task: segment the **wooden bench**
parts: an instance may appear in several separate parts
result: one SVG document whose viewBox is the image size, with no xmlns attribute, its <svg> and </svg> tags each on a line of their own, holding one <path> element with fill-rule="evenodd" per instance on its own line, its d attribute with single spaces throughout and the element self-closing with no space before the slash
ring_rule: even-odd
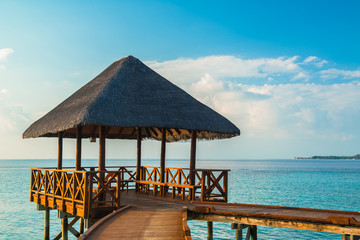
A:
<svg viewBox="0 0 360 240">
<path fill-rule="evenodd" d="M 163 187 L 167 185 L 164 183 L 163 183 L 156 181 L 139 180 L 135 180 L 135 182 L 139 184 L 140 186 L 144 186 L 144 189 L 146 193 L 149 192 L 149 186 L 152 185 L 153 185 L 153 195 L 156 196 L 157 194 L 157 190 L 158 186 Z"/>
<path fill-rule="evenodd" d="M 184 200 L 186 196 L 186 189 L 188 189 L 188 199 L 193 201 L 192 196 L 196 197 L 195 196 L 195 190 L 201 187 L 200 185 L 196 185 L 182 184 L 166 182 L 164 183 L 156 181 L 137 180 L 135 182 L 143 186 L 146 193 L 149 192 L 149 186 L 153 184 L 153 194 L 155 197 L 158 191 L 157 188 L 160 187 L 160 194 L 161 196 L 165 196 L 169 187 L 172 187 L 172 198 L 175 198 L 176 193 L 176 189 L 178 189 L 178 194 L 181 195 L 182 199 Z"/>
<path fill-rule="evenodd" d="M 185 190 L 188 189 L 189 189 L 188 199 L 191 200 L 195 200 L 195 193 L 197 189 L 201 188 L 201 186 L 199 185 L 180 184 L 176 183 L 171 183 L 167 182 L 166 185 L 166 187 L 172 187 L 172 198 L 174 198 L 176 194 L 175 192 L 177 187 L 178 191 L 178 195 L 179 193 L 181 195 L 183 200 L 185 199 Z M 191 194 L 190 195 L 190 190 L 193 193 Z"/>
</svg>

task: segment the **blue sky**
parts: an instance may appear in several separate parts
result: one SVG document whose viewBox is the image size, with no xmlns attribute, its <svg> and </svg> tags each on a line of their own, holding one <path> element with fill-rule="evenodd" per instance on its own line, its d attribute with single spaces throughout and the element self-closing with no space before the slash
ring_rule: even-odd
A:
<svg viewBox="0 0 360 240">
<path fill-rule="evenodd" d="M 358 1 L 224 1 L 91 1 L 64 1 L 60 2 L 38 1 L 0 1 L 0 125 L 1 145 L 0 158 L 56 158 L 56 139 L 39 139 L 21 140 L 21 134 L 31 123 L 53 108 L 72 93 L 93 78 L 114 61 L 128 55 L 137 57 L 158 72 L 231 120 L 242 130 L 242 136 L 229 140 L 200 142 L 197 157 L 206 159 L 289 158 L 295 156 L 328 155 L 350 155 L 359 153 L 360 84 L 360 19 L 358 15 L 360 8 Z M 107 156 L 111 158 L 130 158 L 135 156 L 135 141 L 109 141 Z M 188 158 L 189 143 L 171 143 L 166 154 L 170 158 Z M 144 144 L 144 157 L 157 158 L 159 143 L 149 141 Z M 84 140 L 84 157 L 96 158 L 97 146 Z M 74 157 L 74 142 L 68 139 L 65 143 L 65 157 Z"/>
</svg>

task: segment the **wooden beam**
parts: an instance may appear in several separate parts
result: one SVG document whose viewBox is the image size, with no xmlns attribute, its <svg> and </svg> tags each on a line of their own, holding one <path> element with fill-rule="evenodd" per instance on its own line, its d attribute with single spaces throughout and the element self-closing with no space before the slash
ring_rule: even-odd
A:
<svg viewBox="0 0 360 240">
<path fill-rule="evenodd" d="M 137 131 L 137 130 L 138 129 L 134 128 L 130 136 L 134 136 Z"/>
<path fill-rule="evenodd" d="M 94 125 L 92 130 L 91 131 L 90 136 L 94 136 L 96 133 L 97 128 L 98 129 L 97 125 Z"/>
<path fill-rule="evenodd" d="M 171 129 L 166 129 L 166 133 L 167 133 L 171 136 L 173 136 L 173 131 L 172 133 Z"/>
<path fill-rule="evenodd" d="M 57 169 L 62 169 L 63 152 L 63 132 L 58 132 L 58 156 Z"/>
<path fill-rule="evenodd" d="M 178 129 L 174 129 L 178 135 L 181 135 L 181 131 Z"/>
<path fill-rule="evenodd" d="M 156 136 L 157 137 L 161 135 L 161 132 L 158 128 L 154 127 L 156 128 L 151 128 L 154 132 Z"/>
<path fill-rule="evenodd" d="M 77 128 L 76 133 L 76 162 L 75 164 L 76 170 L 81 170 L 81 153 L 82 143 L 81 145 L 82 137 L 82 126 L 79 125 Z"/>
<path fill-rule="evenodd" d="M 160 158 L 161 176 L 160 181 L 163 182 L 165 182 L 165 159 L 166 143 L 166 130 L 167 129 L 163 128 L 160 130 L 162 131 L 161 146 L 161 160 Z"/>
<path fill-rule="evenodd" d="M 156 137 L 158 136 L 158 133 L 156 132 L 157 131 L 150 127 L 148 128 L 150 131 L 152 136 L 153 134 L 155 138 Z"/>
<path fill-rule="evenodd" d="M 121 135 L 122 131 L 123 133 L 123 128 L 121 126 L 118 133 L 118 135 Z"/>
</svg>

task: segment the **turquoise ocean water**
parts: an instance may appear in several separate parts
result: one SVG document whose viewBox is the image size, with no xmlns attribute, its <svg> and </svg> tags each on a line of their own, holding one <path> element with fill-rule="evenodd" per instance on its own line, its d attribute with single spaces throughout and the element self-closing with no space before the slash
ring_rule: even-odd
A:
<svg viewBox="0 0 360 240">
<path fill-rule="evenodd" d="M 222 161 L 217 160 L 197 160 L 197 168 L 227 168 L 232 170 L 229 175 L 229 186 L 230 190 L 229 197 L 230 202 L 278 205 L 286 206 L 343 210 L 360 211 L 360 161 L 352 160 L 229 160 Z M 43 212 L 36 211 L 36 205 L 29 202 L 30 176 L 30 167 L 56 167 L 56 160 L 0 160 L 0 239 L 43 239 Z M 296 239 L 341 239 L 341 235 L 317 232 L 265 227 L 258 227 L 258 239 L 281 239 L 285 240 Z M 234 239 L 234 233 L 230 228 L 230 224 L 214 223 L 214 239 Z M 193 239 L 206 239 L 206 223 L 195 221 L 190 221 L 190 226 L 192 233 Z M 60 220 L 56 218 L 56 212 L 51 210 L 51 236 L 54 237 L 61 229 Z M 167 160 L 167 167 L 188 167 L 188 160 Z M 107 160 L 107 165 L 123 165 L 128 166 L 135 165 L 135 160 Z M 159 160 L 143 160 L 143 165 L 154 166 L 159 166 Z M 96 166 L 98 160 L 83 160 L 83 166 Z M 74 161 L 65 159 L 64 166 L 74 166 Z"/>
</svg>

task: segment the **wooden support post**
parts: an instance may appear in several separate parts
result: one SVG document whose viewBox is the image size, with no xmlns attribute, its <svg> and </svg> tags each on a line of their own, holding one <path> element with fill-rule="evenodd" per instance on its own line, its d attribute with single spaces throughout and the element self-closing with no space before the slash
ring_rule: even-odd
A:
<svg viewBox="0 0 360 240">
<path fill-rule="evenodd" d="M 242 229 L 235 229 L 235 240 L 242 240 Z"/>
<path fill-rule="evenodd" d="M 232 223 L 231 225 L 231 229 L 234 230 L 235 230 L 235 239 L 238 240 L 242 240 L 242 230 L 248 227 L 248 225 L 236 223 Z M 250 238 L 250 234 L 249 232 L 249 236 Z"/>
<path fill-rule="evenodd" d="M 248 229 L 247 234 L 245 240 L 257 240 L 257 226 L 255 225 L 250 225 L 252 226 L 248 226 Z"/>
<path fill-rule="evenodd" d="M 75 166 L 76 164 L 76 170 L 81 170 L 81 150 L 82 144 L 81 146 L 82 136 L 82 126 L 79 125 L 77 128 L 76 135 L 76 161 Z"/>
<path fill-rule="evenodd" d="M 66 215 L 61 219 L 62 225 L 62 240 L 68 240 L 68 217 Z"/>
<path fill-rule="evenodd" d="M 136 174 L 136 180 L 140 180 L 141 174 L 140 175 L 141 169 L 141 143 L 142 139 L 141 134 L 141 129 L 139 126 L 137 129 L 137 157 Z M 136 192 L 140 191 L 139 190 L 139 185 L 140 184 L 136 183 Z"/>
<path fill-rule="evenodd" d="M 50 236 L 50 209 L 48 208 L 46 208 L 44 212 L 44 240 L 49 240 Z"/>
<path fill-rule="evenodd" d="M 99 171 L 105 171 L 105 126 L 103 126 L 99 125 Z M 98 190 L 100 191 L 104 185 L 105 175 L 104 173 L 99 173 L 99 177 L 100 181 L 99 180 Z M 101 200 L 105 200 L 106 196 L 104 193 L 103 195 L 98 198 Z"/>
<path fill-rule="evenodd" d="M 191 147 L 190 164 L 190 173 L 189 171 L 190 177 L 190 185 L 195 185 L 195 173 L 194 171 L 196 167 L 196 139 L 197 135 L 196 130 L 194 130 L 192 131 L 191 140 Z M 195 198 L 194 193 L 195 192 L 191 191 L 191 200 L 194 200 Z"/>
<path fill-rule="evenodd" d="M 355 235 L 343 234 L 342 236 L 342 240 L 360 240 L 360 236 Z"/>
<path fill-rule="evenodd" d="M 207 221 L 207 240 L 213 240 L 213 222 L 209 221 Z"/>
<path fill-rule="evenodd" d="M 100 124 L 99 129 L 99 171 L 104 171 L 105 169 L 105 126 L 101 126 Z"/>
<path fill-rule="evenodd" d="M 62 169 L 63 152 L 63 132 L 58 132 L 58 158 L 57 169 Z"/>
<path fill-rule="evenodd" d="M 160 130 L 162 131 L 161 146 L 161 152 L 160 163 L 161 173 L 160 178 L 160 182 L 164 183 L 165 181 L 165 160 L 166 142 L 166 130 L 167 129 L 163 128 Z M 161 185 L 160 190 L 160 195 L 163 196 L 165 195 L 164 190 L 165 190 L 163 185 L 162 187 Z"/>
<path fill-rule="evenodd" d="M 84 218 L 80 218 L 79 229 L 79 233 L 82 234 L 84 233 Z"/>
</svg>

